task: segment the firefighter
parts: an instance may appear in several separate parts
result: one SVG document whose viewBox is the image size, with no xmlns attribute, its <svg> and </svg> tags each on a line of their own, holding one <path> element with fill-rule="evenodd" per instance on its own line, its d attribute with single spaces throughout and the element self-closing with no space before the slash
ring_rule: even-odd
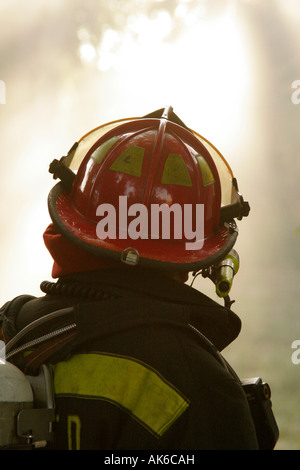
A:
<svg viewBox="0 0 300 470">
<path fill-rule="evenodd" d="M 29 332 L 26 341 L 65 325 L 76 324 L 75 329 L 54 341 L 36 346 L 26 354 L 17 354 L 11 361 L 26 373 L 35 374 L 43 361 L 52 365 L 56 419 L 53 425 L 54 441 L 47 446 L 51 449 L 160 449 L 193 450 L 208 449 L 258 449 L 258 444 L 247 400 L 238 377 L 219 353 L 240 335 L 241 321 L 228 305 L 224 306 L 186 284 L 189 274 L 203 272 L 220 263 L 233 250 L 238 234 L 236 220 L 248 215 L 249 207 L 238 191 L 236 181 L 226 160 L 208 141 L 188 128 L 169 107 L 143 117 L 113 122 L 94 129 L 75 143 L 66 156 L 52 162 L 50 172 L 60 180 L 49 193 L 48 204 L 52 222 L 44 234 L 44 242 L 54 260 L 52 276 L 55 280 L 41 283 L 42 297 L 22 295 L 5 304 L 0 311 L 2 338 L 7 341 L 36 320 L 65 309 L 68 315 L 56 317 Z"/>
</svg>

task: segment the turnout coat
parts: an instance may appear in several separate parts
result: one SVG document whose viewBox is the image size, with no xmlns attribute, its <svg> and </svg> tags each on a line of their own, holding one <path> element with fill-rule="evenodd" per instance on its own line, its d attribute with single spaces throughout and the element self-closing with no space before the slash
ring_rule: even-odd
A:
<svg viewBox="0 0 300 470">
<path fill-rule="evenodd" d="M 219 353 L 237 337 L 241 328 L 241 321 L 237 315 L 191 287 L 158 273 L 125 266 L 119 270 L 112 269 L 68 275 L 61 278 L 55 283 L 42 283 L 42 288 L 46 294 L 41 297 L 22 295 L 5 304 L 0 311 L 0 323 L 6 336 L 11 337 L 34 320 L 62 308 L 73 307 L 66 315 L 40 325 L 26 336 L 26 341 L 67 324 L 76 323 L 76 328 L 69 340 L 58 345 L 46 359 L 53 369 L 56 412 L 54 428 L 55 441 L 48 446 L 54 449 L 96 449 L 123 450 L 132 449 L 187 450 L 258 449 L 257 439 L 246 397 L 238 378 Z M 13 362 L 23 369 L 30 368 L 30 361 L 19 354 Z"/>
</svg>

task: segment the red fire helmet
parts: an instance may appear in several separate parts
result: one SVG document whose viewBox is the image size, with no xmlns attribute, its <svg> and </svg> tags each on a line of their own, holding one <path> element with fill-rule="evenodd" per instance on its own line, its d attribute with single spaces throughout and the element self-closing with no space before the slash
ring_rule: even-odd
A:
<svg viewBox="0 0 300 470">
<path fill-rule="evenodd" d="M 180 120 L 170 106 L 143 117 L 116 121 L 103 125 L 92 130 L 75 143 L 66 156 L 52 162 L 49 172 L 62 180 L 50 190 L 48 201 L 50 215 L 59 232 L 71 242 L 93 254 L 120 260 L 128 264 L 181 271 L 198 271 L 211 265 L 224 258 L 236 242 L 238 232 L 235 220 L 248 215 L 249 206 L 238 192 L 237 184 L 229 165 L 217 149 L 204 138 L 190 129 Z"/>
</svg>

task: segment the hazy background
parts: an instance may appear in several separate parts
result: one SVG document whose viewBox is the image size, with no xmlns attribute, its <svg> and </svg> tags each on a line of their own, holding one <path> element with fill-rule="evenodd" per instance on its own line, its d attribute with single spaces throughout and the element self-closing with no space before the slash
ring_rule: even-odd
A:
<svg viewBox="0 0 300 470">
<path fill-rule="evenodd" d="M 300 106 L 292 102 L 293 82 L 300 79 L 300 2 L 296 0 L 122 0 L 32 0 L 28 2 L 17 0 L 0 0 L 1 41 L 0 92 L 0 200 L 1 242 L 0 304 L 21 293 L 40 295 L 39 285 L 42 280 L 51 278 L 52 260 L 43 245 L 42 234 L 49 221 L 47 210 L 47 194 L 54 183 L 48 171 L 49 162 L 65 154 L 74 142 L 91 129 L 109 120 L 142 115 L 169 104 L 186 124 L 213 142 L 227 158 L 238 180 L 240 189 L 252 208 L 250 216 L 239 223 L 240 235 L 236 247 L 240 254 L 241 266 L 233 287 L 234 309 L 243 321 L 242 334 L 224 353 L 241 377 L 260 376 L 272 386 L 274 410 L 281 432 L 277 449 L 300 449 L 300 366 L 292 363 L 292 342 L 300 337 L 298 314 L 299 306 L 299 262 L 300 220 L 299 216 Z M 195 286 L 215 297 L 210 281 L 196 279 Z"/>
</svg>

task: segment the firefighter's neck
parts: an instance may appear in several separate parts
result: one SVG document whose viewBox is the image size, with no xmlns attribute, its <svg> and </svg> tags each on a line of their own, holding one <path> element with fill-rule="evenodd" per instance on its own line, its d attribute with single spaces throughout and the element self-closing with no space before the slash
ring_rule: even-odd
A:
<svg viewBox="0 0 300 470">
<path fill-rule="evenodd" d="M 188 279 L 189 275 L 188 272 L 170 272 L 169 274 L 171 278 L 172 278 L 180 282 L 185 283 Z"/>
</svg>

